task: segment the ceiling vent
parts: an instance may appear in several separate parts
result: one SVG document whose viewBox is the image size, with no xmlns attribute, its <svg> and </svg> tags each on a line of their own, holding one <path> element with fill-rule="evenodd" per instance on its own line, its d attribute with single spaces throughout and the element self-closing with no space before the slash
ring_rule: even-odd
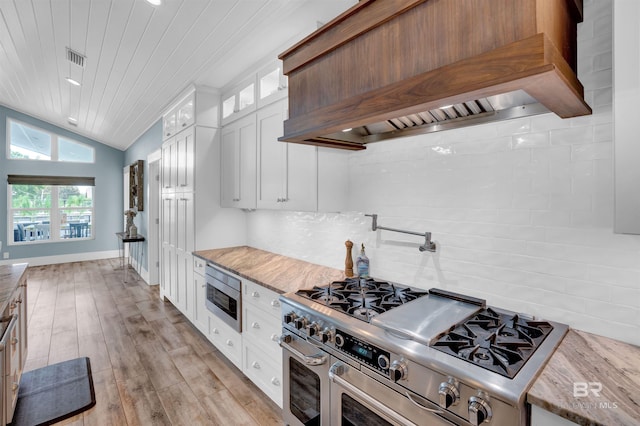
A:
<svg viewBox="0 0 640 426">
<path fill-rule="evenodd" d="M 66 50 L 67 55 L 67 60 L 72 63 L 82 68 L 86 67 L 85 66 L 85 63 L 86 57 L 78 52 L 75 51 L 67 47 Z"/>
</svg>

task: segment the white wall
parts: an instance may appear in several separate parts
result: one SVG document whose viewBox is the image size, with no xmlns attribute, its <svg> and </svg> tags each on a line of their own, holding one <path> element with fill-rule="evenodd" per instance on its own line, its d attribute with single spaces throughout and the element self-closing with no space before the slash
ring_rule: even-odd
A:
<svg viewBox="0 0 640 426">
<path fill-rule="evenodd" d="M 340 269 L 344 268 L 345 239 L 366 245 L 373 276 L 423 288 L 438 287 L 486 298 L 489 304 L 570 324 L 576 328 L 640 344 L 640 236 L 613 234 L 612 97 L 612 0 L 585 0 L 585 21 L 579 25 L 579 77 L 586 89 L 586 99 L 594 111 L 592 116 L 563 120 L 552 114 L 368 145 L 368 149 L 350 155 L 350 213 L 322 214 L 259 211 L 248 214 L 248 240 L 252 246 Z M 384 231 L 370 232 L 371 220 L 362 213 L 378 213 L 380 225 L 419 231 L 431 231 L 439 247 L 436 254 L 418 252 L 422 238 Z"/>
</svg>

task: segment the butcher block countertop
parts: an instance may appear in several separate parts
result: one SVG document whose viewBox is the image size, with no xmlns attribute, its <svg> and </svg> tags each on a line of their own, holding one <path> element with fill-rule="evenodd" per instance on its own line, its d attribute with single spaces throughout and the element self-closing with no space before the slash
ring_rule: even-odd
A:
<svg viewBox="0 0 640 426">
<path fill-rule="evenodd" d="M 321 285 L 346 278 L 343 271 L 299 260 L 262 250 L 246 246 L 196 251 L 192 254 L 212 264 L 216 265 L 233 273 L 254 282 L 278 293 L 284 293 L 293 292 L 303 288 L 311 288 L 315 285 Z"/>
<path fill-rule="evenodd" d="M 570 330 L 528 393 L 527 402 L 581 425 L 640 425 L 640 347 L 612 339 L 576 330 Z"/>
<path fill-rule="evenodd" d="M 4 312 L 13 293 L 18 286 L 27 268 L 28 264 L 26 263 L 19 263 L 21 264 L 4 265 L 0 265 L 0 314 Z"/>
</svg>

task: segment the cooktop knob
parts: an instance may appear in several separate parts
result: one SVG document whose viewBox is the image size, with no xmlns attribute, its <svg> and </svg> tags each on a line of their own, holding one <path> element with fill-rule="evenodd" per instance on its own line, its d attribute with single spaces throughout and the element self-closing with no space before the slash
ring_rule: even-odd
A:
<svg viewBox="0 0 640 426">
<path fill-rule="evenodd" d="M 284 315 L 283 322 L 286 324 L 292 323 L 297 317 L 297 316 L 294 312 L 290 312 L 290 313 Z"/>
<path fill-rule="evenodd" d="M 341 335 L 340 334 L 336 334 L 334 340 L 335 338 L 335 345 L 339 348 L 343 347 L 344 343 L 344 337 Z"/>
<path fill-rule="evenodd" d="M 482 423 L 490 421 L 492 417 L 492 411 L 490 406 L 488 402 L 481 396 L 473 396 L 469 398 L 468 412 L 469 416 L 469 421 L 472 425 L 477 426 L 481 425 Z"/>
<path fill-rule="evenodd" d="M 396 360 L 391 363 L 391 365 L 389 368 L 389 376 L 392 381 L 396 382 L 402 379 L 406 378 L 407 372 L 407 366 L 405 362 Z"/>
<path fill-rule="evenodd" d="M 439 406 L 447 410 L 450 406 L 457 405 L 460 397 L 459 391 L 456 383 L 454 379 L 450 378 L 448 382 L 443 382 L 440 384 L 438 393 L 439 395 Z"/>
<path fill-rule="evenodd" d="M 319 332 L 318 336 L 322 342 L 322 343 L 326 343 L 331 341 L 332 339 L 332 333 L 330 329 L 329 328 L 325 328 L 325 329 Z"/>
<path fill-rule="evenodd" d="M 301 317 L 294 319 L 294 325 L 296 329 L 300 330 L 306 327 L 308 320 L 304 317 Z"/>
<path fill-rule="evenodd" d="M 313 336 L 317 336 L 319 332 L 319 325 L 314 322 L 306 326 L 306 330 L 307 334 L 309 337 Z"/>
</svg>

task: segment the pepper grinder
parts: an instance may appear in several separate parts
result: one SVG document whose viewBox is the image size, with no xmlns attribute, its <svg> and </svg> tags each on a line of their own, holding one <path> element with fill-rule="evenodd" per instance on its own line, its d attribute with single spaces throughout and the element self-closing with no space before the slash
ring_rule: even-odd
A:
<svg viewBox="0 0 640 426">
<path fill-rule="evenodd" d="M 346 277 L 354 277 L 353 268 L 352 250 L 353 244 L 354 243 L 349 240 L 348 239 L 345 243 L 346 249 L 345 268 L 344 272 Z"/>
</svg>

